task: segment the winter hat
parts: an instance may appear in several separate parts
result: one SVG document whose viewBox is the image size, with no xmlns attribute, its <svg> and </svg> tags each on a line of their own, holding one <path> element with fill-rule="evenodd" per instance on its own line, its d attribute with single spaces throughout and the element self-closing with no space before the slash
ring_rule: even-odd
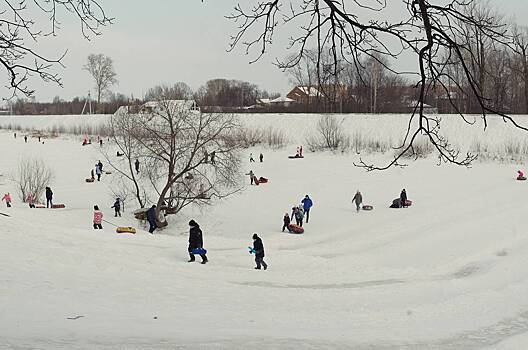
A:
<svg viewBox="0 0 528 350">
<path fill-rule="evenodd" d="M 194 220 L 190 220 L 188 224 L 190 225 L 188 226 L 197 226 L 197 224 Z"/>
<path fill-rule="evenodd" d="M 254 239 L 258 239 L 259 238 L 257 234 L 255 234 L 257 233 L 253 234 L 252 238 Z"/>
</svg>

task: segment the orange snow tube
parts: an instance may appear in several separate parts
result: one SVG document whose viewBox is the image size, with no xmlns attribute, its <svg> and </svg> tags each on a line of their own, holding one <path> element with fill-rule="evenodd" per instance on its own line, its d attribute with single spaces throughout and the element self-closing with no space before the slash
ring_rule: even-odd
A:
<svg viewBox="0 0 528 350">
<path fill-rule="evenodd" d="M 294 224 L 289 224 L 288 227 L 291 233 L 300 234 L 304 233 L 304 228 L 298 225 Z"/>
<path fill-rule="evenodd" d="M 134 234 L 136 233 L 136 229 L 133 227 L 117 227 L 116 232 L 119 233 L 129 233 Z"/>
<path fill-rule="evenodd" d="M 65 208 L 65 205 L 63 204 L 53 204 L 52 207 L 54 209 L 61 209 Z"/>
</svg>

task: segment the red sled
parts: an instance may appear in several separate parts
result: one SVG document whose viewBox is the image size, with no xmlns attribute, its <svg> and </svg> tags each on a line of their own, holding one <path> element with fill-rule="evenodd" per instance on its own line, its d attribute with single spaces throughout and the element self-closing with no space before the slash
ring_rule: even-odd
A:
<svg viewBox="0 0 528 350">
<path fill-rule="evenodd" d="M 261 176 L 258 180 L 259 183 L 267 183 L 270 181 L 266 178 L 262 177 Z"/>
<path fill-rule="evenodd" d="M 65 205 L 63 204 L 53 204 L 52 207 L 54 209 L 61 209 L 65 208 Z"/>
<path fill-rule="evenodd" d="M 410 200 L 406 200 L 405 202 L 405 206 L 411 206 L 412 205 L 412 201 Z"/>
<path fill-rule="evenodd" d="M 304 228 L 298 225 L 294 224 L 290 224 L 289 223 L 288 228 L 291 234 L 292 233 L 299 234 L 303 234 L 304 232 Z"/>
</svg>

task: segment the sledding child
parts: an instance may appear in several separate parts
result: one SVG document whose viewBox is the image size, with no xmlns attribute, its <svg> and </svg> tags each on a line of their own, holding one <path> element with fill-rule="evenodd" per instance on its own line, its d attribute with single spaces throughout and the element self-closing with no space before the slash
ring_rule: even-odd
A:
<svg viewBox="0 0 528 350">
<path fill-rule="evenodd" d="M 100 211 L 98 206 L 96 204 L 94 207 L 93 226 L 94 229 L 103 229 L 102 225 L 103 213 Z"/>
<path fill-rule="evenodd" d="M 287 230 L 290 231 L 289 226 L 291 222 L 291 219 L 288 213 L 285 213 L 284 217 L 283 218 L 283 224 L 282 231 L 283 233 L 285 229 L 289 229 Z"/>
<path fill-rule="evenodd" d="M 11 207 L 12 198 L 9 192 L 7 194 L 6 193 L 2 199 L 3 202 L 5 200 L 7 207 Z"/>
<path fill-rule="evenodd" d="M 254 154 L 250 153 L 249 160 L 251 162 L 255 162 L 254 157 L 253 159 L 253 155 Z"/>
<path fill-rule="evenodd" d="M 29 193 L 26 198 L 26 202 L 28 203 L 30 209 L 31 208 L 35 208 L 35 197 L 30 193 Z"/>
<path fill-rule="evenodd" d="M 518 173 L 517 180 L 526 180 L 526 177 L 524 171 L 520 170 L 518 170 L 517 173 Z"/>
<path fill-rule="evenodd" d="M 255 254 L 255 259 L 256 265 L 255 269 L 261 269 L 261 266 L 266 270 L 268 266 L 264 261 L 265 253 L 263 243 L 260 237 L 255 233 L 252 238 L 253 238 L 253 249 L 249 252 Z"/>
<path fill-rule="evenodd" d="M 120 211 L 121 207 L 120 202 L 120 198 L 116 198 L 116 200 L 111 208 L 114 208 L 115 212 L 115 217 L 119 216 L 120 217 L 121 217 L 121 213 Z"/>
<path fill-rule="evenodd" d="M 362 202 L 362 195 L 358 189 L 355 195 L 352 200 L 352 202 L 356 204 L 356 209 L 359 213 Z"/>
</svg>

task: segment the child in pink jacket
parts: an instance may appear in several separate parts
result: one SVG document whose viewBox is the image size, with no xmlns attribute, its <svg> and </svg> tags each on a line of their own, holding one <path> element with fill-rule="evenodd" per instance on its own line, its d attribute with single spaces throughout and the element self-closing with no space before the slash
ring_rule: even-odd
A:
<svg viewBox="0 0 528 350">
<path fill-rule="evenodd" d="M 34 196 L 30 193 L 27 196 L 26 201 L 29 205 L 30 208 L 35 208 L 35 200 Z"/>
<path fill-rule="evenodd" d="M 98 206 L 96 205 L 94 206 L 94 210 L 93 225 L 94 229 L 100 229 L 104 228 L 102 226 L 103 213 L 100 211 Z"/>
<path fill-rule="evenodd" d="M 6 193 L 2 199 L 2 201 L 6 200 L 7 207 L 11 207 L 12 198 L 10 194 L 11 193 L 7 193 L 7 195 Z"/>
</svg>

